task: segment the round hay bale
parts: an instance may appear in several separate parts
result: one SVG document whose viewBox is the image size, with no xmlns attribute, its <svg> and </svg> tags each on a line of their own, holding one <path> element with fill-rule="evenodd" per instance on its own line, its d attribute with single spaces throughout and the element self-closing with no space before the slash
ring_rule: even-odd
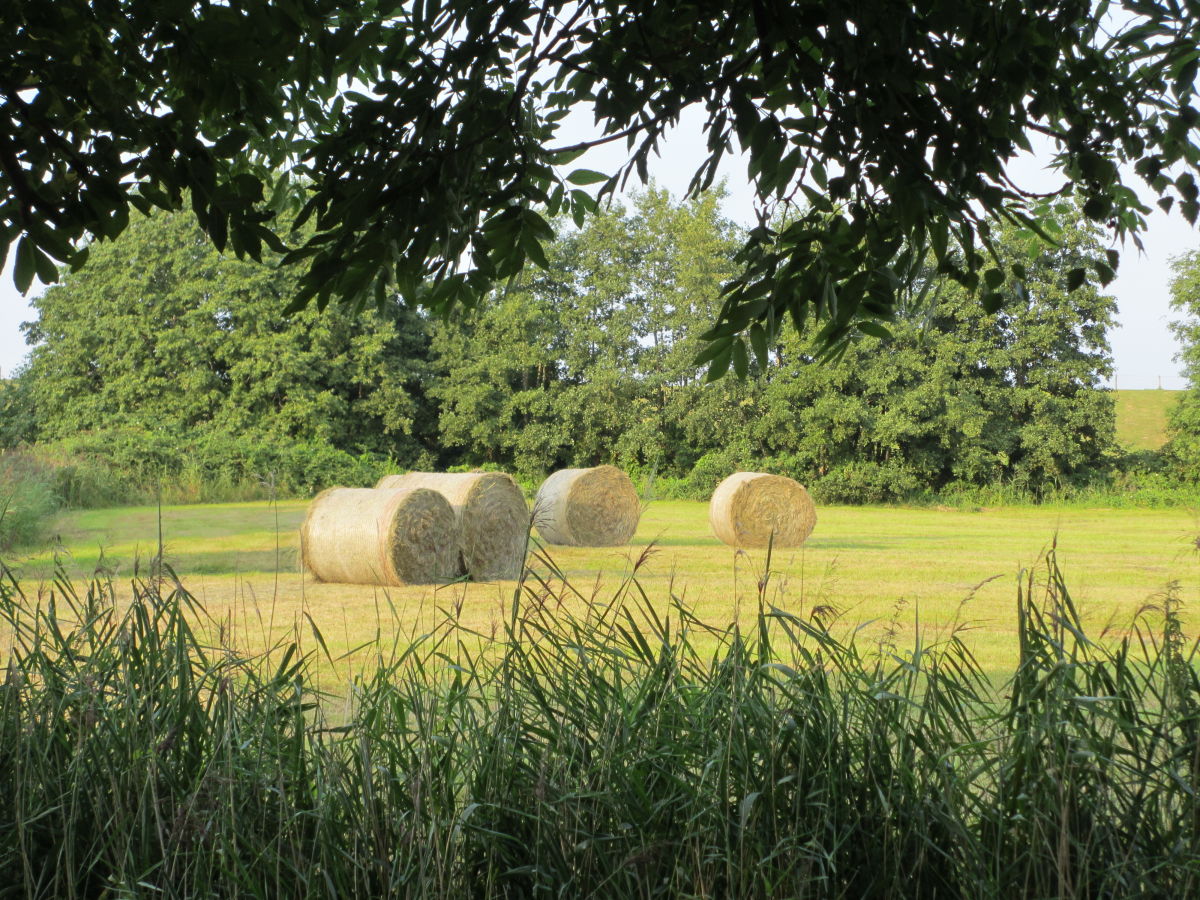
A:
<svg viewBox="0 0 1200 900">
<path fill-rule="evenodd" d="M 320 581 L 388 585 L 441 583 L 458 576 L 458 530 L 453 510 L 442 494 L 426 489 L 380 491 L 367 488 L 332 488 L 321 493 L 312 501 L 301 529 L 301 553 L 304 567 Z"/>
<path fill-rule="evenodd" d="M 539 489 L 534 506 L 534 522 L 540 534 L 548 543 L 577 546 L 617 546 L 627 543 L 636 530 L 640 516 L 640 500 L 628 475 L 614 466 L 605 465 L 593 468 L 559 470 L 548 477 Z"/>
<path fill-rule="evenodd" d="M 794 480 L 783 476 L 749 472 L 739 472 L 729 476 L 717 486 L 710 502 L 709 519 L 714 534 L 727 545 L 744 548 L 793 547 L 801 545 L 811 533 L 816 523 L 815 507 L 806 489 Z"/>
<path fill-rule="evenodd" d="M 376 485 L 377 489 L 425 488 L 439 492 L 452 506 L 459 528 L 459 548 L 462 570 L 475 580 L 515 579 L 520 576 L 526 549 L 530 519 L 527 503 L 521 490 L 511 476 L 497 472 L 471 473 L 413 473 L 385 476 Z"/>
</svg>

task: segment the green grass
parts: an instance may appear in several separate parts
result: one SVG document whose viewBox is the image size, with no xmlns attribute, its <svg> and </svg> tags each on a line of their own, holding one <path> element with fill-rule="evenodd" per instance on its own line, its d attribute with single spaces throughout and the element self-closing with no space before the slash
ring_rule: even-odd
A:
<svg viewBox="0 0 1200 900">
<path fill-rule="evenodd" d="M 1128 450 L 1157 450 L 1166 443 L 1167 411 L 1184 392 L 1167 390 L 1120 390 L 1115 392 L 1116 408 L 1116 427 L 1118 444 Z"/>
<path fill-rule="evenodd" d="M 205 613 L 182 586 L 157 576 L 124 586 L 102 579 L 79 591 L 64 577 L 40 591 L 0 578 L 0 747 L 0 893 L 31 897 L 429 897 L 830 898 L 1189 897 L 1200 891 L 1200 696 L 1195 645 L 1182 638 L 1176 589 L 1138 616 L 1135 629 L 1118 642 L 1092 642 L 1052 553 L 1024 579 L 1008 586 L 1008 619 L 1018 634 L 1020 667 L 998 690 L 969 651 L 963 625 L 908 641 L 826 629 L 821 612 L 772 609 L 772 578 L 748 591 L 746 627 L 710 627 L 662 585 L 648 591 L 638 567 L 594 594 L 587 583 L 568 584 L 546 559 L 510 597 L 496 639 L 479 636 L 451 613 L 398 644 L 381 639 L 339 703 L 313 690 L 314 655 L 299 653 L 294 632 L 263 653 L 247 653 L 227 631 L 199 632 Z"/>
<path fill-rule="evenodd" d="M 1188 509 L 1097 509 L 1037 507 L 962 509 L 830 507 L 821 509 L 816 530 L 803 549 L 775 553 L 771 603 L 794 614 L 808 616 L 819 606 L 846 628 L 863 625 L 869 635 L 894 630 L 905 640 L 913 638 L 918 620 L 932 634 L 960 618 L 973 624 L 965 638 L 985 669 L 1002 678 L 1012 671 L 1018 651 L 1012 592 L 1021 569 L 1034 565 L 1042 552 L 1057 540 L 1058 558 L 1071 583 L 1083 620 L 1097 632 L 1125 633 L 1136 611 L 1178 581 L 1184 599 L 1200 598 L 1200 566 L 1195 543 L 1200 534 L 1200 514 Z M 162 513 L 165 559 L 215 618 L 238 630 L 248 647 L 267 647 L 312 617 L 336 657 L 395 627 L 388 607 L 394 606 L 404 630 L 427 630 L 439 619 L 439 609 L 458 608 L 462 623 L 484 634 L 499 633 L 511 598 L 512 583 L 388 589 L 311 582 L 300 574 L 297 559 L 298 529 L 308 504 L 291 502 L 168 507 Z M 701 620 L 716 625 L 753 618 L 756 587 L 764 562 L 764 552 L 738 553 L 715 540 L 708 528 L 706 503 L 666 500 L 649 505 L 630 548 L 547 548 L 563 575 L 587 594 L 608 592 L 647 547 L 654 549 L 638 575 L 649 596 L 666 603 L 674 595 Z M 69 573 L 83 579 L 101 566 L 121 581 L 146 568 L 157 550 L 158 514 L 152 507 L 74 512 L 60 517 L 55 530 Z M 10 559 L 29 585 L 53 576 L 52 553 L 28 551 Z M 335 677 L 345 684 L 354 655 Z"/>
</svg>

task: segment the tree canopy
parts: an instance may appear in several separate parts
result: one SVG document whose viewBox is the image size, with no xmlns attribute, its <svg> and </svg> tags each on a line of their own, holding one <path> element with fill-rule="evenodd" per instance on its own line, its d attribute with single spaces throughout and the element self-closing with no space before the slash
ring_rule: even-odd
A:
<svg viewBox="0 0 1200 900">
<path fill-rule="evenodd" d="M 39 318 L 24 327 L 34 350 L 19 380 L 33 413 L 36 437 L 51 441 L 93 432 L 152 432 L 173 445 L 205 435 L 217 443 L 233 440 L 280 444 L 321 444 L 350 452 L 389 455 L 407 466 L 430 460 L 426 442 L 433 425 L 423 393 L 429 375 L 427 335 L 417 314 L 398 304 L 354 318 L 321 316 L 315 309 L 284 317 L 282 308 L 296 289 L 297 274 L 219 254 L 187 214 L 158 212 L 148 217 L 137 215 L 118 240 L 99 246 L 88 266 L 32 301 Z"/>
<path fill-rule="evenodd" d="M 559 467 L 615 463 L 677 495 L 707 497 L 718 480 L 737 468 L 766 469 L 799 478 L 823 501 L 875 503 L 944 491 L 1010 488 L 1027 497 L 1104 479 L 1116 461 L 1107 331 L 1115 304 L 1091 284 L 1069 292 L 1067 271 L 1104 257 L 1097 229 L 1066 203 L 1056 212 L 1057 242 L 1053 247 L 1009 227 L 996 233 L 1000 257 L 1028 267 L 1025 300 L 988 315 L 964 288 L 927 266 L 928 303 L 902 306 L 887 336 L 856 333 L 841 357 L 810 365 L 822 347 L 813 334 L 784 333 L 762 367 L 756 355 L 747 362 L 757 378 L 706 383 L 695 361 L 702 327 L 720 308 L 743 233 L 720 214 L 719 191 L 681 203 L 655 188 L 606 209 L 579 228 L 563 227 L 546 248 L 547 267 L 530 269 L 476 310 L 444 321 L 395 304 L 354 317 L 320 315 L 314 308 L 286 317 L 280 309 L 297 288 L 298 274 L 219 255 L 185 212 L 135 216 L 122 236 L 98 247 L 89 265 L 34 301 L 40 318 L 25 327 L 34 346 L 29 365 L 0 392 L 0 447 L 38 438 L 59 452 L 99 460 L 139 480 L 193 471 L 226 483 L 274 474 L 282 490 L 306 490 L 335 478 L 371 484 L 384 466 L 499 466 L 534 481 Z"/>
<path fill-rule="evenodd" d="M 1172 323 L 1172 330 L 1182 346 L 1178 357 L 1188 382 L 1187 390 L 1169 412 L 1168 427 L 1169 435 L 1168 454 L 1177 464 L 1181 472 L 1192 480 L 1200 480 L 1200 250 L 1193 250 L 1172 260 L 1173 278 L 1171 284 L 1172 308 L 1182 317 Z"/>
<path fill-rule="evenodd" d="M 691 185 L 706 189 L 724 156 L 743 149 L 763 215 L 741 245 L 703 354 L 715 374 L 765 357 L 785 322 L 820 321 L 822 345 L 836 349 L 857 329 L 879 334 L 932 252 L 941 271 L 977 293 L 988 312 L 1025 295 L 1027 270 L 996 253 L 996 223 L 1038 233 L 1050 198 L 1025 192 L 1009 175 L 1008 162 L 1038 135 L 1054 149 L 1066 192 L 1115 238 L 1136 237 L 1147 211 L 1123 173 L 1133 170 L 1165 208 L 1175 204 L 1193 222 L 1200 208 L 1197 90 L 1200 21 L 1193 4 L 1169 0 L 993 0 L 969 4 L 956 0 L 751 0 L 662 4 L 591 0 L 103 0 L 9 0 L 0 13 L 0 249 L 15 246 L 16 284 L 55 279 L 55 260 L 79 266 L 92 238 L 111 238 L 127 225 L 130 209 L 189 204 L 216 245 L 257 259 L 267 246 L 303 267 L 296 303 L 386 303 L 395 292 L 436 310 L 473 305 L 496 283 L 545 260 L 553 216 L 569 213 L 580 221 L 633 175 L 644 180 L 663 137 L 689 106 L 704 110 L 707 155 Z M 627 161 L 612 173 L 570 168 L 590 145 L 624 141 Z M 1115 252 L 1072 270 L 1068 287 L 1113 277 Z M 580 141 L 565 135 L 564 120 L 576 109 L 594 115 L 596 137 Z"/>
<path fill-rule="evenodd" d="M 995 235 L 1000 258 L 1026 265 L 1028 292 L 995 315 L 985 313 L 966 290 L 928 266 L 929 303 L 901 310 L 887 335 L 853 334 L 842 357 L 810 366 L 822 347 L 813 334 L 784 334 L 762 367 L 755 355 L 747 363 L 758 378 L 706 384 L 694 362 L 699 325 L 712 318 L 738 249 L 738 236 L 709 197 L 673 205 L 663 191 L 638 194 L 634 207 L 608 209 L 577 232 L 566 231 L 548 247 L 548 269 L 524 274 L 511 289 L 460 322 L 435 322 L 432 346 L 438 378 L 430 393 L 440 402 L 440 442 L 466 464 L 495 464 L 532 476 L 564 466 L 614 462 L 633 472 L 687 480 L 683 493 L 707 498 L 719 480 L 738 467 L 776 471 L 798 478 L 826 502 L 878 502 L 954 488 L 1003 487 L 1033 497 L 1093 480 L 1109 471 L 1116 456 L 1112 394 L 1103 387 L 1112 370 L 1107 334 L 1115 311 L 1114 300 L 1091 285 L 1068 291 L 1068 271 L 1105 257 L 1096 227 L 1069 205 L 1055 212 L 1057 245 L 1048 245 L 1008 227 Z"/>
</svg>

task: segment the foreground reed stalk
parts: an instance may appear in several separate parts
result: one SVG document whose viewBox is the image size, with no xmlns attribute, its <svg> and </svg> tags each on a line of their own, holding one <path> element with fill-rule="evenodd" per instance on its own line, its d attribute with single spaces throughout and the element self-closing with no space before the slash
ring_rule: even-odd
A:
<svg viewBox="0 0 1200 900">
<path fill-rule="evenodd" d="M 449 615 L 435 632 L 378 651 L 343 703 L 321 697 L 312 685 L 315 660 L 294 641 L 253 657 L 239 652 L 228 634 L 214 646 L 203 634 L 204 611 L 170 573 L 133 583 L 130 597 L 97 580 L 81 595 L 64 576 L 32 596 L 8 573 L 0 590 L 0 615 L 9 634 L 0 693 L 0 894 L 39 897 L 157 896 L 700 897 L 1186 897 L 1200 893 L 1200 696 L 1195 647 L 1182 636 L 1176 590 L 1143 611 L 1121 639 L 1088 639 L 1051 553 L 1044 568 L 1023 578 L 1015 604 L 1022 660 L 1011 680 L 997 688 L 976 663 L 956 627 L 935 644 L 900 651 L 887 640 L 865 646 L 822 625 L 820 617 L 772 608 L 768 575 L 758 585 L 756 626 L 715 629 L 695 619 L 678 599 L 646 597 L 633 570 L 604 601 L 581 596 L 544 556 L 519 586 L 504 633 L 495 638 L 466 631 Z"/>
</svg>

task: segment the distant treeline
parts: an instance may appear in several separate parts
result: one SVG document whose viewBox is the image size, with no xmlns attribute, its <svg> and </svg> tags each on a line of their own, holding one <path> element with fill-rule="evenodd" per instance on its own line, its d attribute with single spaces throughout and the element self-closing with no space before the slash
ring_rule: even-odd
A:
<svg viewBox="0 0 1200 900">
<path fill-rule="evenodd" d="M 1011 227 L 996 234 L 1002 253 L 1025 267 L 1026 281 L 997 313 L 985 312 L 976 297 L 931 271 L 887 330 L 869 323 L 831 359 L 815 359 L 812 330 L 789 322 L 774 347 L 752 335 L 746 377 L 703 382 L 702 333 L 715 320 L 741 238 L 712 195 L 682 204 L 654 189 L 576 229 L 563 227 L 542 268 L 529 272 L 478 309 L 448 321 L 391 301 L 378 309 L 310 309 L 284 316 L 297 282 L 293 272 L 223 256 L 209 244 L 186 212 L 140 218 L 117 240 L 94 245 L 88 265 L 34 302 L 40 318 L 27 329 L 34 348 L 29 365 L 0 391 L 0 443 L 25 448 L 49 470 L 63 499 L 78 506 L 144 498 L 166 485 L 173 499 L 302 493 L 333 483 L 370 483 L 382 470 L 498 466 L 531 482 L 557 467 L 616 463 L 660 495 L 704 497 L 721 477 L 740 467 L 782 472 L 803 481 L 823 502 L 879 502 L 994 489 L 1032 498 L 1109 485 L 1127 469 L 1171 468 L 1172 452 L 1132 459 L 1115 445 L 1108 330 L 1115 300 L 1089 285 L 1068 292 L 1069 271 L 1107 265 L 1101 237 L 1073 208 L 1063 205 L 1052 224 L 1056 245 Z"/>
</svg>

